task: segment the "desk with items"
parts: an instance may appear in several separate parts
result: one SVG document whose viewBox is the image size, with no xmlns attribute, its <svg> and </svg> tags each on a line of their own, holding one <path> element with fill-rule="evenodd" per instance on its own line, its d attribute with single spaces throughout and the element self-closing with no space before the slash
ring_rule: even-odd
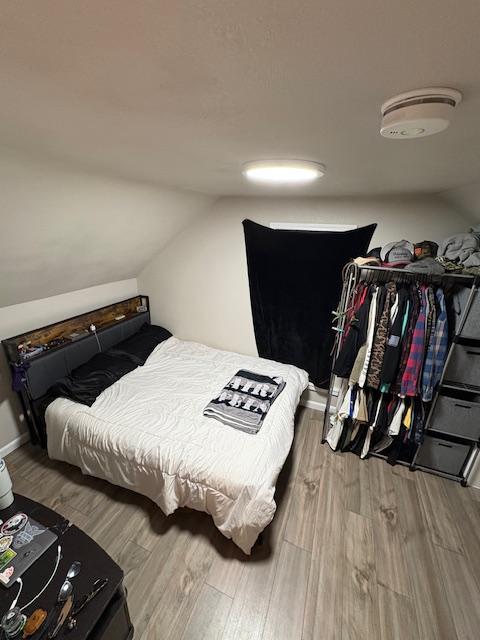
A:
<svg viewBox="0 0 480 640">
<path fill-rule="evenodd" d="M 0 513 L 0 595 L 1 639 L 29 638 L 36 640 L 67 637 L 73 640 L 92 640 L 112 638 L 127 640 L 133 636 L 133 628 L 130 621 L 123 586 L 123 572 L 103 550 L 83 532 L 53 511 L 29 499 L 16 495 L 14 503 Z"/>
</svg>

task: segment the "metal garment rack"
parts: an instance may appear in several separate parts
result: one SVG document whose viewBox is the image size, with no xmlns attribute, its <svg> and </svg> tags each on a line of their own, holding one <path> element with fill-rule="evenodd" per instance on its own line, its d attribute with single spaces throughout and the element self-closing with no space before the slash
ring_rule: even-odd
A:
<svg viewBox="0 0 480 640">
<path fill-rule="evenodd" d="M 439 274 L 431 274 L 407 271 L 397 268 L 388 268 L 371 265 L 360 266 L 353 262 L 345 266 L 342 274 L 343 280 L 342 294 L 337 309 L 334 313 L 333 329 L 336 333 L 332 352 L 334 363 L 341 349 L 341 338 L 345 327 L 347 315 L 351 304 L 354 290 L 358 283 L 362 281 L 368 284 L 379 283 L 391 281 L 405 283 L 413 283 L 437 285 L 446 288 L 459 284 L 470 286 L 470 292 L 458 328 L 450 346 L 445 363 L 440 382 L 435 392 L 425 426 L 425 433 L 430 428 L 434 408 L 438 398 L 440 388 L 449 386 L 444 384 L 444 377 L 453 352 L 454 346 L 458 341 L 475 298 L 478 288 L 480 277 L 471 275 L 451 273 Z M 457 476 L 429 468 L 416 463 L 421 446 L 418 444 L 412 462 L 399 460 L 395 463 L 410 467 L 412 471 L 417 469 L 454 480 L 466 486 L 466 479 L 472 467 L 479 452 L 479 443 L 471 442 L 472 449 L 463 466 L 461 476 Z M 329 387 L 322 430 L 322 442 L 326 442 L 326 437 L 330 424 L 330 415 L 333 403 L 336 375 L 331 372 Z M 370 452 L 370 456 L 385 459 L 389 457 L 381 453 Z M 480 389 L 466 389 L 474 393 L 480 393 Z"/>
</svg>

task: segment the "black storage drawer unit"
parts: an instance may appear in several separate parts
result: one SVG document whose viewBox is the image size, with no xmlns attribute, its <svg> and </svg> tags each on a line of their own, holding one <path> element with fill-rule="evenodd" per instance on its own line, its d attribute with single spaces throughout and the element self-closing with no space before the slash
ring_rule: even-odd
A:
<svg viewBox="0 0 480 640">
<path fill-rule="evenodd" d="M 478 290 L 476 290 L 473 296 L 472 304 L 470 308 L 466 319 L 460 334 L 462 336 L 460 337 L 471 338 L 478 340 L 480 323 L 480 294 Z M 465 300 L 469 297 L 465 294 Z"/>
<path fill-rule="evenodd" d="M 435 405 L 429 425 L 430 429 L 475 441 L 480 440 L 480 395 L 476 394 L 470 394 L 460 391 L 448 390 L 448 395 L 440 394 Z"/>
<path fill-rule="evenodd" d="M 471 450 L 471 446 L 441 439 L 427 435 L 419 451 L 416 461 L 416 465 L 456 476 L 460 476 L 465 463 Z"/>
<path fill-rule="evenodd" d="M 465 344 L 454 344 L 453 351 L 444 376 L 445 381 L 464 384 L 476 387 L 480 387 L 480 346 L 469 345 Z"/>
</svg>

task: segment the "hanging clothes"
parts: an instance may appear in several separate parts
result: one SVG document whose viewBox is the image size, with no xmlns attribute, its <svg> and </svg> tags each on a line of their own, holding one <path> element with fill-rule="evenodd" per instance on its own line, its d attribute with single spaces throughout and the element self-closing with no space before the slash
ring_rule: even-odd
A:
<svg viewBox="0 0 480 640">
<path fill-rule="evenodd" d="M 343 428 L 346 415 L 344 407 L 344 400 L 349 388 L 347 379 L 341 379 L 339 390 L 338 389 L 337 404 L 338 409 L 330 418 L 330 428 L 327 434 L 326 439 L 327 442 L 333 450 L 336 450 Z"/>
<path fill-rule="evenodd" d="M 361 388 L 365 385 L 372 350 L 375 331 L 377 307 L 377 299 L 380 289 L 374 286 L 370 306 L 369 312 L 366 345 L 366 353 L 358 383 Z"/>
<path fill-rule="evenodd" d="M 380 384 L 380 378 L 390 325 L 390 313 L 396 297 L 396 287 L 393 282 L 389 282 L 386 286 L 383 308 L 376 327 L 369 367 L 366 382 L 367 386 L 374 388 L 378 388 Z"/>
<path fill-rule="evenodd" d="M 408 292 L 404 287 L 397 291 L 395 304 L 392 307 L 393 316 L 390 323 L 390 332 L 388 337 L 384 355 L 380 377 L 381 390 L 385 392 L 389 391 L 391 383 L 394 381 L 395 375 L 398 368 L 401 353 L 402 341 L 404 337 L 408 321 L 409 305 L 409 299 Z"/>
<path fill-rule="evenodd" d="M 353 327 L 359 310 L 363 304 L 368 293 L 368 287 L 363 283 L 359 283 L 353 293 L 353 301 L 351 305 L 347 310 L 345 314 L 345 319 L 344 330 L 342 334 L 341 341 L 342 346 Z"/>
<path fill-rule="evenodd" d="M 428 402 L 432 400 L 434 390 L 440 381 L 442 375 L 448 349 L 448 322 L 444 292 L 439 288 L 436 292 L 436 298 L 439 309 L 439 313 L 436 322 L 435 328 L 429 344 L 422 379 L 422 398 L 424 402 Z"/>
<path fill-rule="evenodd" d="M 437 308 L 435 295 L 434 291 L 432 287 L 428 287 L 426 292 L 427 304 L 427 317 L 425 339 L 425 344 L 427 348 L 428 346 L 433 332 L 435 331 L 437 315 Z"/>
<path fill-rule="evenodd" d="M 395 393 L 400 393 L 401 383 L 409 356 L 414 329 L 417 321 L 420 308 L 420 303 L 419 292 L 415 284 L 410 288 L 409 295 L 409 313 L 407 321 L 407 326 L 404 339 L 402 343 L 402 347 L 399 367 L 396 376 L 395 382 L 392 386 L 392 391 Z"/>
<path fill-rule="evenodd" d="M 398 404 L 389 427 L 389 433 L 391 436 L 395 436 L 399 434 L 402 423 L 405 410 L 405 399 L 401 399 Z"/>
<path fill-rule="evenodd" d="M 334 373 L 342 375 L 342 388 L 345 394 L 338 399 L 338 411 L 330 420 L 331 427 L 326 439 L 332 448 L 353 452 L 365 459 L 370 452 L 384 452 L 389 462 L 393 464 L 401 452 L 410 451 L 423 440 L 426 419 L 434 390 L 441 378 L 448 349 L 448 324 L 446 300 L 443 290 L 422 284 L 405 285 L 388 282 L 384 285 L 360 283 L 354 291 L 349 318 L 344 328 L 341 348 L 334 366 Z"/>
<path fill-rule="evenodd" d="M 426 287 L 422 285 L 419 289 L 420 305 L 419 313 L 417 319 L 413 332 L 409 353 L 405 369 L 402 379 L 400 391 L 400 396 L 415 396 L 418 388 L 419 378 L 423 364 L 425 352 L 425 328 L 427 308 L 426 293 Z"/>
<path fill-rule="evenodd" d="M 358 384 L 365 360 L 366 356 L 367 348 L 366 343 L 360 347 L 360 348 L 352 368 L 349 379 L 349 384 L 352 385 Z"/>
<path fill-rule="evenodd" d="M 344 331 L 344 337 L 341 349 L 333 367 L 333 373 L 340 378 L 345 378 L 349 376 L 360 346 L 364 344 L 366 339 L 370 305 L 370 297 L 368 287 L 361 287 L 355 294 L 354 302 L 352 306 L 354 310 L 350 318 L 350 322 L 346 324 Z"/>
</svg>

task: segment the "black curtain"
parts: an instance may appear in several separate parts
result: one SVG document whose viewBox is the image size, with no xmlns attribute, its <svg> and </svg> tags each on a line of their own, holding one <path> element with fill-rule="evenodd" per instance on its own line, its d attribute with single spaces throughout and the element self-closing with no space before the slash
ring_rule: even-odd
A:
<svg viewBox="0 0 480 640">
<path fill-rule="evenodd" d="M 341 273 L 344 265 L 355 257 L 366 255 L 376 224 L 345 232 L 321 232 L 274 230 L 244 219 L 244 227 L 252 312 L 257 348 L 261 357 L 296 365 L 308 372 L 311 381 L 319 387 L 327 388 L 331 366 L 330 352 L 333 344 L 332 312 L 337 306 L 340 297 L 342 285 Z"/>
</svg>

